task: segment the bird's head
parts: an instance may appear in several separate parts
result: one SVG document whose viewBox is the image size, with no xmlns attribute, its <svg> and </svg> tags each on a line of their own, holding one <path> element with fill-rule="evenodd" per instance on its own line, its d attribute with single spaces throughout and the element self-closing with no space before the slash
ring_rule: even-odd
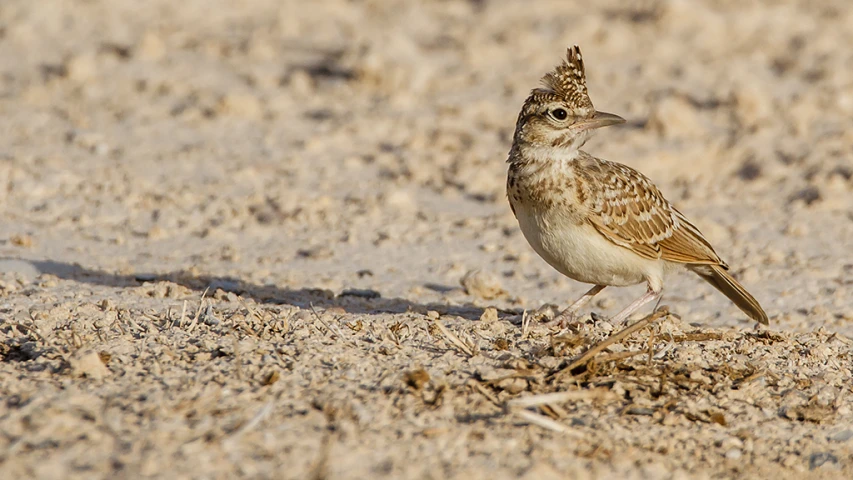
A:
<svg viewBox="0 0 853 480">
<path fill-rule="evenodd" d="M 625 119 L 613 114 L 596 111 L 587 93 L 584 65 L 579 47 L 576 45 L 568 49 L 566 60 L 542 78 L 542 87 L 532 90 L 524 104 L 518 118 L 513 143 L 518 147 L 551 148 L 575 151 L 584 144 L 594 129 L 624 123 Z"/>
</svg>

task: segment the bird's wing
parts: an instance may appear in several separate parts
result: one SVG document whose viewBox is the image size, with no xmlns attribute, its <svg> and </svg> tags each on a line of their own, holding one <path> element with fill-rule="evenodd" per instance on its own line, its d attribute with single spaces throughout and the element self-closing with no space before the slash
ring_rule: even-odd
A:
<svg viewBox="0 0 853 480">
<path fill-rule="evenodd" d="M 584 162 L 578 173 L 588 177 L 585 183 L 590 190 L 587 194 L 591 208 L 589 221 L 605 238 L 642 256 L 651 259 L 662 259 L 679 263 L 725 265 L 699 230 L 668 202 L 649 179 L 632 168 L 621 164 L 589 158 L 595 162 Z"/>
</svg>

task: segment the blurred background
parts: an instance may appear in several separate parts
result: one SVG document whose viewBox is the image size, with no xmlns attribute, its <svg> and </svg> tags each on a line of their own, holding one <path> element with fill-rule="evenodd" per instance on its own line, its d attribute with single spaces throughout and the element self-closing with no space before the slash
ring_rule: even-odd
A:
<svg viewBox="0 0 853 480">
<path fill-rule="evenodd" d="M 709 0 L 539 0 L 0 0 L 0 478 L 490 478 L 789 478 L 793 475 L 851 478 L 850 339 L 853 326 L 853 12 L 851 1 Z M 589 309 L 600 315 L 576 336 L 556 337 L 537 320 L 590 288 L 562 277 L 537 257 L 522 236 L 505 199 L 506 158 L 518 112 L 527 94 L 575 42 L 582 48 L 594 106 L 627 118 L 627 125 L 602 130 L 584 146 L 592 155 L 638 168 L 701 229 L 771 316 L 771 330 L 757 330 L 734 305 L 695 276 L 681 275 L 668 282 L 663 301 L 677 315 L 623 342 L 580 376 L 552 375 L 568 357 L 615 328 L 603 319 L 640 295 L 645 286 L 606 290 Z M 535 425 L 508 413 L 507 400 L 567 389 L 575 397 L 540 409 L 549 423 Z"/>
<path fill-rule="evenodd" d="M 417 303 L 473 301 L 458 284 L 465 272 L 482 268 L 503 293 L 490 301 L 506 308 L 531 309 L 548 302 L 563 304 L 587 288 L 561 277 L 535 256 L 519 233 L 504 197 L 505 162 L 517 113 L 527 93 L 575 42 L 583 48 L 591 97 L 597 108 L 628 118 L 628 125 L 603 131 L 584 148 L 595 156 L 632 165 L 652 178 L 665 194 L 701 228 L 783 328 L 849 327 L 853 260 L 850 255 L 853 193 L 853 9 L 847 1 L 588 1 L 440 0 L 431 1 L 115 0 L 2 0 L 0 11 L 0 251 L 6 271 L 25 277 L 47 272 L 69 280 L 90 279 L 94 295 L 108 296 L 118 280 L 180 272 L 293 290 L 366 288 Z M 723 297 L 692 279 L 674 282 L 665 299 L 693 322 L 745 323 Z M 607 309 L 637 294 L 629 289 L 599 301 Z"/>
</svg>

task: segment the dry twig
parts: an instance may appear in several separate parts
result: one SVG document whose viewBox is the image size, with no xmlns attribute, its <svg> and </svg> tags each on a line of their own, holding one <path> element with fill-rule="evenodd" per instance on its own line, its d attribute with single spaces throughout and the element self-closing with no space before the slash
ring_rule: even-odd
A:
<svg viewBox="0 0 853 480">
<path fill-rule="evenodd" d="M 609 397 L 616 397 L 615 393 L 602 389 L 595 389 L 591 390 L 575 390 L 550 393 L 521 397 L 512 399 L 506 402 L 507 408 L 526 408 L 555 403 L 561 403 L 569 401 L 592 400 L 598 400 L 605 399 Z"/>
<path fill-rule="evenodd" d="M 309 304 L 309 308 L 314 316 L 322 325 L 326 327 L 329 332 L 336 336 L 336 339 L 344 340 L 344 336 L 343 336 L 341 331 L 334 326 L 323 320 L 321 316 L 317 313 L 313 305 L 314 304 Z"/>
<path fill-rule="evenodd" d="M 620 342 L 648 325 L 668 315 L 670 310 L 665 306 L 600 342 L 594 345 L 589 349 L 567 365 L 555 373 L 554 376 L 558 376 L 570 372 L 576 368 L 587 363 L 596 355 L 611 345 Z"/>
<path fill-rule="evenodd" d="M 512 413 L 531 424 L 550 430 L 561 433 L 566 434 L 575 438 L 582 438 L 584 434 L 571 429 L 563 424 L 545 416 L 531 411 L 522 409 L 513 411 Z"/>
<path fill-rule="evenodd" d="M 443 333 L 450 343 L 456 347 L 464 353 L 470 357 L 472 357 L 476 354 L 463 342 L 438 319 L 434 319 L 433 321 L 442 333 Z"/>
<path fill-rule="evenodd" d="M 195 328 L 198 323 L 199 318 L 202 310 L 203 310 L 205 297 L 209 289 L 209 287 L 204 290 L 201 296 L 200 303 L 195 315 L 192 321 L 186 330 L 191 333 Z"/>
</svg>

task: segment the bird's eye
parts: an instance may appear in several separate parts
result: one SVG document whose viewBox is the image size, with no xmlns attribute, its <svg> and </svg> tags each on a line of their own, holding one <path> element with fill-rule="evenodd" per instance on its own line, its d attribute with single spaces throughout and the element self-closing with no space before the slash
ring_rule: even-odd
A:
<svg viewBox="0 0 853 480">
<path fill-rule="evenodd" d="M 561 121 L 566 119 L 568 116 L 568 114 L 566 110 L 562 108 L 558 108 L 556 109 L 555 109 L 550 112 L 553 118 L 554 118 Z"/>
</svg>

